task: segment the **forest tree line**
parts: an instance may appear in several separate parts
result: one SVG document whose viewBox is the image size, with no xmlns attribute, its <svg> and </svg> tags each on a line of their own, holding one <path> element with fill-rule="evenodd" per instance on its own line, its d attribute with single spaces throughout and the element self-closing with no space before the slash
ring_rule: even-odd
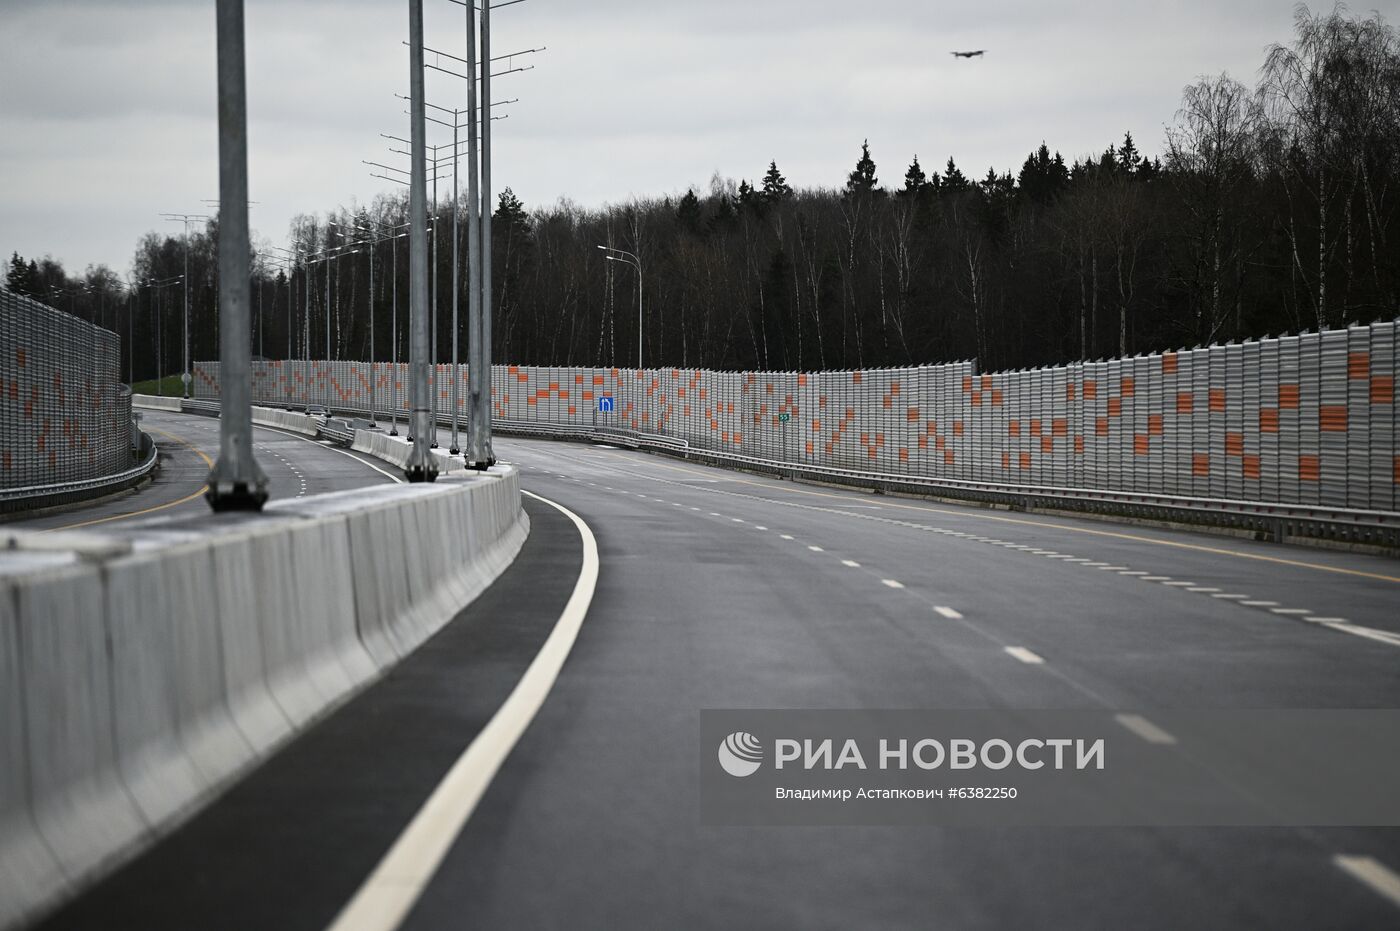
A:
<svg viewBox="0 0 1400 931">
<path fill-rule="evenodd" d="M 1154 158 L 1143 155 L 1130 132 L 1096 155 L 1067 160 L 1042 142 L 1016 171 L 968 177 L 950 157 L 938 168 L 913 159 L 890 172 L 864 143 L 841 187 L 793 189 L 774 160 L 754 181 L 713 178 L 707 189 L 589 209 L 565 201 L 531 212 L 506 188 L 493 212 L 494 359 L 540 365 L 634 365 L 637 357 L 638 281 L 634 267 L 608 260 L 600 244 L 634 253 L 641 262 L 644 364 L 725 369 L 840 369 L 976 358 L 987 371 L 1115 356 L 1395 317 L 1400 286 L 1400 37 L 1379 14 L 1317 13 L 1298 7 L 1292 41 L 1268 49 L 1252 88 L 1223 73 L 1190 84 Z M 254 264 L 254 352 L 264 357 L 370 358 L 370 260 L 374 262 L 374 357 L 406 359 L 407 238 L 391 238 L 407 220 L 406 196 L 383 196 L 366 206 L 293 220 L 291 260 L 264 244 Z M 168 336 L 179 328 L 184 282 L 152 286 L 190 271 L 193 355 L 217 358 L 216 220 L 189 240 L 149 232 L 138 245 L 129 290 L 104 266 L 70 279 L 54 260 L 11 259 L 6 285 L 123 331 L 131 311 L 136 377 L 179 370 L 179 342 L 154 359 L 156 318 Z M 452 264 L 451 203 L 434 204 L 438 361 L 450 358 Z M 465 235 L 462 231 L 459 318 L 465 357 Z M 316 256 L 353 246 L 356 251 L 326 262 Z M 390 339 L 395 288 L 399 331 Z"/>
</svg>

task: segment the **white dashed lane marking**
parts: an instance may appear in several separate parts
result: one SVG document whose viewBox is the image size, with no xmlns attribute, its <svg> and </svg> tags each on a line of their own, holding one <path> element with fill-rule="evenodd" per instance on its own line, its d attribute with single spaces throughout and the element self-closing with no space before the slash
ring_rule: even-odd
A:
<svg viewBox="0 0 1400 931">
<path fill-rule="evenodd" d="M 1043 664 L 1044 660 L 1041 656 L 1024 647 L 1016 646 L 1008 646 L 1003 649 L 1013 657 L 1026 664 Z"/>
<path fill-rule="evenodd" d="M 1136 714 L 1115 714 L 1115 720 L 1124 727 L 1149 743 L 1167 745 L 1177 743 L 1174 737 L 1144 717 Z"/>
<path fill-rule="evenodd" d="M 772 500 L 765 497 L 715 489 L 707 489 L 719 494 L 807 510 L 831 512 L 1006 548 L 1118 574 L 1130 579 L 1154 583 L 1254 608 L 1263 608 L 1283 618 L 1305 621 L 1394 646 L 1400 646 L 1400 633 L 1356 626 L 1341 618 L 1315 618 L 1310 609 L 1280 607 L 1278 602 L 1252 598 L 1245 594 L 1222 592 L 1217 588 L 1139 570 L 1042 548 L 959 531 L 874 515 L 853 514 L 849 511 Z M 1007 651 L 1024 662 L 1037 663 L 1044 660 L 1025 648 L 1007 647 Z M 637 497 L 684 508 L 682 502 L 668 502 L 662 498 L 636 493 Z M 904 588 L 904 584 L 892 579 L 881 579 L 882 583 L 891 588 Z M 652 476 L 638 475 L 644 479 L 670 485 L 678 483 Z M 858 569 L 861 563 L 843 558 L 843 565 Z M 947 614 L 942 607 L 934 609 L 944 616 L 961 618 L 959 614 Z M 825 552 L 821 546 L 811 545 L 807 548 L 813 552 Z M 747 524 L 743 518 L 731 517 L 732 523 Z M 793 534 L 780 534 L 781 539 L 793 541 Z M 762 525 L 749 525 L 762 532 L 769 529 Z M 724 518 L 720 512 L 709 511 L 711 517 Z M 305 478 L 298 472 L 299 477 L 305 492 Z M 690 506 L 690 511 L 701 512 L 701 507 Z M 624 495 L 632 492 L 616 489 Z"/>
<path fill-rule="evenodd" d="M 934 606 L 933 610 L 940 615 L 946 618 L 953 619 L 962 619 L 963 615 L 953 608 L 945 606 Z"/>
<path fill-rule="evenodd" d="M 1335 865 L 1394 904 L 1400 907 L 1400 875 L 1370 856 L 1338 854 L 1332 858 Z"/>
</svg>

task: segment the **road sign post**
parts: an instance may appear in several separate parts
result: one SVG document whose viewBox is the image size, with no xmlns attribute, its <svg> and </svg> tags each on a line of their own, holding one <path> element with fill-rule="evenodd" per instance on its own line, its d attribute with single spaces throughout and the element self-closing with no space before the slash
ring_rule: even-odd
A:
<svg viewBox="0 0 1400 931">
<path fill-rule="evenodd" d="M 779 412 L 778 417 L 783 440 L 783 460 L 786 462 L 789 458 L 788 435 L 787 425 L 791 417 L 790 413 L 786 412 Z M 790 472 L 789 478 L 792 479 L 796 473 Z"/>
</svg>

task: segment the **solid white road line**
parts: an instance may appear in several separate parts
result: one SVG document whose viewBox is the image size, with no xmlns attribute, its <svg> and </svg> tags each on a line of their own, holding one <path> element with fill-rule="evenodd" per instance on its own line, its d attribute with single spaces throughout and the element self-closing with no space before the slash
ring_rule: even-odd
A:
<svg viewBox="0 0 1400 931">
<path fill-rule="evenodd" d="M 1338 854 L 1333 857 L 1334 864 L 1394 904 L 1400 907 L 1400 876 L 1370 856 Z"/>
<path fill-rule="evenodd" d="M 855 561 L 847 559 L 843 559 L 842 564 L 848 567 L 857 568 L 861 567 L 859 563 Z"/>
<path fill-rule="evenodd" d="M 893 579 L 882 579 L 881 582 L 888 587 L 895 589 L 900 589 L 904 588 L 904 585 L 898 581 Z"/>
<path fill-rule="evenodd" d="M 946 618 L 953 619 L 962 619 L 963 615 L 953 608 L 945 606 L 936 606 L 932 609 L 937 613 Z"/>
<path fill-rule="evenodd" d="M 1037 654 L 1027 648 L 1016 646 L 1008 646 L 1004 648 L 1007 653 L 1024 663 L 1031 664 L 1042 664 L 1045 660 Z"/>
<path fill-rule="evenodd" d="M 583 558 L 579 577 L 555 627 L 509 696 L 455 763 L 381 861 L 330 926 L 331 931 L 391 931 L 399 926 L 431 879 L 495 775 L 544 702 L 572 648 L 593 597 L 599 570 L 598 549 L 592 531 L 580 517 L 561 505 L 527 491 L 521 492 L 558 510 L 573 522 L 582 540 Z"/>
<path fill-rule="evenodd" d="M 1400 635 L 1394 632 L 1376 629 L 1345 623 L 1329 623 L 1322 625 L 1329 628 L 1390 645 L 1400 647 Z"/>
<path fill-rule="evenodd" d="M 1120 714 L 1115 714 L 1115 720 L 1127 729 L 1149 743 L 1167 745 L 1176 743 L 1176 739 L 1171 735 L 1144 717 L 1133 714 Z"/>
</svg>

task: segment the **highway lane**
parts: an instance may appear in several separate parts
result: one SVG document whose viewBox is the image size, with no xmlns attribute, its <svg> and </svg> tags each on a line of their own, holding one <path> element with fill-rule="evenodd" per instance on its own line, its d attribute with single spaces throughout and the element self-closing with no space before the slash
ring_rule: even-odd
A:
<svg viewBox="0 0 1400 931">
<path fill-rule="evenodd" d="M 1400 700 L 1400 646 L 1390 641 L 1400 574 L 1389 560 L 1082 520 L 1019 515 L 770 480 L 622 450 L 498 437 L 497 454 L 521 466 L 524 486 L 579 513 L 597 537 L 602 568 L 592 606 L 561 675 L 404 923 L 405 928 L 554 927 L 1395 927 L 1400 906 L 1385 890 L 1400 869 L 1398 829 L 1162 829 L 710 828 L 699 825 L 695 738 L 700 708 L 1075 708 L 1143 711 L 1168 708 L 1395 707 Z M 410 820 L 539 647 L 578 570 L 578 538 L 558 516 L 529 503 L 534 528 L 519 561 L 474 605 L 384 681 L 365 692 L 163 843 L 55 918 L 50 927 L 326 927 Z M 1378 867 L 1363 879 L 1343 868 L 1347 855 Z"/>
<path fill-rule="evenodd" d="M 208 506 L 203 497 L 204 482 L 219 450 L 219 420 L 210 417 L 161 411 L 142 411 L 141 426 L 156 443 L 161 457 L 158 475 L 143 488 L 85 506 L 10 522 L 8 526 L 29 530 L 95 530 L 134 518 L 172 518 L 208 513 Z M 381 470 L 397 474 L 384 463 L 362 454 L 331 447 L 312 438 L 255 425 L 253 429 L 255 453 L 268 478 L 271 499 L 279 500 L 392 481 Z"/>
<path fill-rule="evenodd" d="M 497 453 L 523 466 L 526 486 L 579 512 L 598 534 L 603 570 L 592 611 L 568 665 L 530 730 L 505 764 L 405 926 L 688 926 L 1207 927 L 1392 927 L 1400 920 L 1398 904 L 1337 866 L 1337 855 L 1364 855 L 1400 871 L 1400 833 L 1394 830 L 1224 829 L 1013 830 L 704 828 L 698 825 L 693 735 L 701 708 L 1038 708 L 1395 707 L 1400 698 L 1400 645 L 1344 632 L 1271 609 L 1301 607 L 1369 629 L 1394 630 L 1399 574 L 1389 561 L 1079 520 L 1028 517 L 772 481 L 623 451 L 500 439 Z"/>
</svg>

